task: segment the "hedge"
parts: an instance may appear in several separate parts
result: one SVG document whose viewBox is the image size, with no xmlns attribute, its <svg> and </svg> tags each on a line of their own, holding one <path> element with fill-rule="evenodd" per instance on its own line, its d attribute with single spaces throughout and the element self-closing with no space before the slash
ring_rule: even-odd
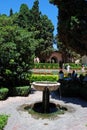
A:
<svg viewBox="0 0 87 130">
<path fill-rule="evenodd" d="M 30 82 L 41 81 L 50 81 L 54 82 L 58 80 L 58 76 L 56 75 L 40 75 L 36 74 L 38 75 L 34 74 L 31 76 Z"/>
<path fill-rule="evenodd" d="M 0 100 L 2 100 L 6 99 L 7 95 L 8 95 L 9 89 L 7 88 L 0 88 Z"/>
<path fill-rule="evenodd" d="M 57 63 L 35 63 L 34 66 L 35 69 L 58 69 L 59 68 L 59 64 Z"/>
<path fill-rule="evenodd" d="M 12 90 L 12 95 L 15 96 L 27 96 L 29 93 L 31 89 L 31 86 L 17 86 L 19 87 L 14 87 Z"/>
<path fill-rule="evenodd" d="M 59 69 L 59 63 L 34 63 L 34 67 L 32 68 L 37 69 Z M 65 63 L 64 66 L 67 66 L 69 64 L 72 70 L 73 69 L 81 69 L 81 64 L 69 63 Z"/>
</svg>

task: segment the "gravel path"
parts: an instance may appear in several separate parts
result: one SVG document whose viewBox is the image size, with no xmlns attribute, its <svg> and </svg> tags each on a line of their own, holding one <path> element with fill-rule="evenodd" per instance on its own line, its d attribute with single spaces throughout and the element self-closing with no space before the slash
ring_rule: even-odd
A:
<svg viewBox="0 0 87 130">
<path fill-rule="evenodd" d="M 54 119 L 41 119 L 43 118 L 36 119 L 31 116 L 31 115 L 27 113 L 29 112 L 21 111 L 22 110 L 18 111 L 18 109 L 19 107 L 24 104 L 29 104 L 33 103 L 37 101 L 40 101 L 42 97 L 42 92 L 36 91 L 32 91 L 34 92 L 28 95 L 30 96 L 26 97 L 10 97 L 6 100 L 4 101 L 0 101 L 0 114 L 2 114 L 2 113 L 10 115 L 9 119 L 8 120 L 7 124 L 4 129 L 5 130 L 87 130 L 87 102 L 82 100 L 83 99 L 71 98 L 63 98 L 63 96 L 60 100 L 59 98 L 60 97 L 52 92 L 50 96 L 51 99 L 50 100 L 54 102 L 59 104 L 66 105 L 74 109 L 74 111 L 72 112 L 67 112 L 63 115 L 58 115 L 58 117 Z"/>
</svg>

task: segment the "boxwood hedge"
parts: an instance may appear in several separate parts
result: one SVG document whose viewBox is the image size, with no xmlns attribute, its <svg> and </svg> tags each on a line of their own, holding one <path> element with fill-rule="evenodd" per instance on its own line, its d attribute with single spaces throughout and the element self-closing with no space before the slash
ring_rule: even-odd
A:
<svg viewBox="0 0 87 130">
<path fill-rule="evenodd" d="M 6 99 L 7 95 L 8 95 L 9 89 L 7 88 L 0 88 L 0 100 L 2 100 Z"/>
<path fill-rule="evenodd" d="M 58 80 L 58 76 L 56 75 L 45 75 L 33 74 L 31 77 L 30 82 L 41 81 L 50 81 L 54 82 Z"/>
<path fill-rule="evenodd" d="M 19 87 L 14 87 L 12 90 L 12 95 L 15 96 L 27 96 L 29 93 L 31 89 L 31 86 L 17 86 Z"/>
</svg>

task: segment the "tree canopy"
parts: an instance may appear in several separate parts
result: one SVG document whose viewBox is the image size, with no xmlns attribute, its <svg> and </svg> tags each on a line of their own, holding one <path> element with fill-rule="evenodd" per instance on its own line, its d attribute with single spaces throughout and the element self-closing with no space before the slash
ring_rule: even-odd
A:
<svg viewBox="0 0 87 130">
<path fill-rule="evenodd" d="M 53 33 L 54 27 L 51 21 L 46 15 L 42 15 L 42 14 L 39 10 L 39 4 L 38 0 L 36 0 L 33 5 L 31 9 L 25 4 L 22 4 L 20 7 L 19 12 L 18 12 L 14 14 L 12 8 L 11 8 L 9 12 L 9 16 L 5 15 L 0 15 L 0 87 L 2 83 L 3 84 L 7 86 L 13 86 L 20 85 L 25 83 L 27 78 L 29 75 L 30 70 L 33 66 L 34 58 L 36 56 L 38 56 L 42 62 L 46 59 L 49 54 L 53 49 Z"/>
<path fill-rule="evenodd" d="M 43 15 L 39 9 L 39 2 L 40 1 L 36 0 L 33 5 L 31 9 L 28 8 L 26 4 L 22 4 L 20 8 L 20 11 L 19 11 L 17 19 L 15 21 L 16 24 L 19 24 L 17 25 L 23 28 L 26 28 L 29 32 L 33 32 L 33 36 L 35 40 L 36 38 L 38 43 L 35 51 L 35 55 L 39 57 L 41 62 L 44 62 L 48 55 L 49 56 L 50 54 L 53 50 L 53 35 L 54 27 L 51 21 L 46 15 Z"/>
<path fill-rule="evenodd" d="M 58 23 L 58 38 L 61 43 L 62 41 L 63 46 L 64 46 L 69 49 L 71 49 L 82 55 L 87 54 L 87 28 L 86 30 L 87 26 L 87 1 L 85 0 L 66 0 L 68 1 L 62 0 L 50 0 L 50 2 L 57 6 L 59 10 Z"/>
<path fill-rule="evenodd" d="M 15 85 L 15 83 L 20 84 L 18 83 L 23 83 L 19 81 L 24 81 L 28 74 L 29 74 L 28 71 L 29 70 L 31 69 L 32 61 L 33 61 L 35 48 L 34 48 L 33 44 L 35 41 L 36 40 L 31 37 L 33 37 L 31 33 L 15 25 L 12 25 L 12 23 L 11 18 L 5 17 L 4 15 L 2 24 L 0 26 L 0 38 L 1 36 L 0 43 L 0 75 L 3 79 L 2 83 L 3 82 L 8 85 L 10 83 L 11 85 Z M 2 17 L 0 17 L 0 22 L 2 19 Z M 3 24 L 4 23 L 6 24 Z"/>
</svg>

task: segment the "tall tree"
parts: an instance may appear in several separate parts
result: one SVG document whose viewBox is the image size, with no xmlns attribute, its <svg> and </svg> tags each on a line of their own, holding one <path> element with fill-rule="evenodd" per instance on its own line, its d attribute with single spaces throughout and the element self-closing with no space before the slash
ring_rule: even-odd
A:
<svg viewBox="0 0 87 130">
<path fill-rule="evenodd" d="M 32 21 L 35 25 L 35 23 L 38 24 L 39 19 L 40 21 L 40 16 L 41 12 L 39 10 L 39 2 L 40 1 L 36 0 L 35 1 L 31 10 L 32 17 Z"/>
<path fill-rule="evenodd" d="M 23 28 L 27 28 L 29 25 L 27 24 L 29 24 L 28 20 L 29 14 L 29 9 L 27 5 L 26 4 L 22 4 L 20 7 L 20 10 L 18 16 L 17 22 L 19 26 Z"/>
<path fill-rule="evenodd" d="M 35 52 L 36 56 L 38 56 L 43 63 L 46 59 L 48 55 L 49 57 L 50 53 L 51 51 L 52 53 L 53 45 L 53 35 L 54 27 L 51 21 L 51 19 L 50 21 L 46 15 L 42 15 L 42 14 L 39 10 L 39 2 L 40 1 L 36 0 L 33 5 L 32 10 L 31 8 L 32 20 L 33 25 L 32 30 L 34 33 L 35 35 L 36 33 L 35 38 L 38 39 L 38 43 L 39 43 L 37 47 L 36 46 L 36 50 Z"/>
<path fill-rule="evenodd" d="M 64 45 L 66 48 L 71 49 L 77 52 L 78 53 L 83 54 L 81 55 L 87 54 L 87 29 L 86 31 L 87 25 L 87 1 L 85 0 L 70 0 L 72 1 L 68 0 L 66 1 L 64 0 L 51 0 L 49 1 L 55 4 L 56 4 L 59 9 L 59 14 L 58 31 L 59 41 L 61 41 Z"/>
<path fill-rule="evenodd" d="M 45 61 L 48 56 L 49 58 L 50 53 L 52 53 L 53 49 L 53 33 L 54 27 L 51 21 L 51 19 L 50 21 L 46 15 L 42 15 L 40 21 L 39 26 L 40 24 L 39 32 L 40 30 L 40 32 L 38 36 L 42 39 L 40 45 L 39 43 L 39 47 L 38 45 L 36 49 L 36 54 L 41 60 L 43 63 Z"/>
<path fill-rule="evenodd" d="M 13 11 L 11 7 L 10 11 L 10 15 L 8 16 L 12 16 L 13 15 Z"/>
<path fill-rule="evenodd" d="M 18 17 L 16 18 L 14 23 L 18 24 L 19 27 L 24 28 L 30 32 L 34 33 L 33 34 L 33 38 L 38 41 L 36 43 L 35 45 L 34 44 L 33 42 L 33 46 L 35 46 L 36 46 L 35 54 L 39 57 L 41 61 L 45 61 L 46 57 L 50 55 L 50 52 L 52 52 L 53 46 L 53 33 L 54 27 L 51 21 L 51 19 L 50 21 L 46 15 L 42 15 L 39 9 L 39 2 L 40 1 L 36 0 L 35 1 L 31 9 L 28 8 L 26 4 L 22 4 L 20 7 L 20 10 L 18 14 Z"/>
</svg>

